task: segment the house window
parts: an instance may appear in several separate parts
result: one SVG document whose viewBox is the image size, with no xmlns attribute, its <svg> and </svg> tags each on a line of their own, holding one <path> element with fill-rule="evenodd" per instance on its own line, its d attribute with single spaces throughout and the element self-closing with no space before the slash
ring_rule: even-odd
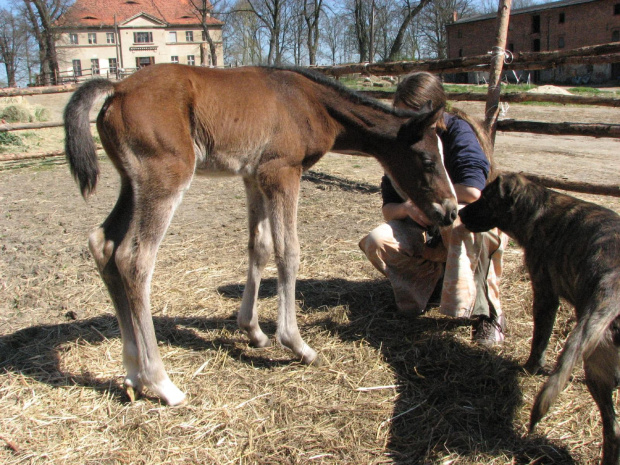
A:
<svg viewBox="0 0 620 465">
<path fill-rule="evenodd" d="M 533 16 L 532 17 L 532 33 L 540 33 L 540 15 L 535 15 Z"/>
<path fill-rule="evenodd" d="M 77 59 L 76 60 L 72 60 L 72 63 L 74 76 L 82 76 L 81 60 Z"/>
<path fill-rule="evenodd" d="M 562 49 L 563 48 L 565 47 L 565 40 L 563 36 L 560 36 L 558 39 L 558 48 Z"/>
<path fill-rule="evenodd" d="M 100 74 L 99 59 L 91 59 L 91 65 L 92 75 L 98 75 Z"/>
<path fill-rule="evenodd" d="M 618 3 L 614 5 L 614 15 L 620 15 L 620 3 Z"/>
<path fill-rule="evenodd" d="M 134 32 L 134 43 L 153 43 L 153 41 L 152 32 Z"/>
<path fill-rule="evenodd" d="M 532 49 L 534 52 L 538 52 L 541 50 L 540 45 L 540 39 L 534 39 L 532 43 Z"/>
<path fill-rule="evenodd" d="M 168 40 L 171 43 L 176 43 L 177 41 L 177 33 L 176 31 L 172 31 L 168 33 L 170 34 L 169 35 Z"/>
<path fill-rule="evenodd" d="M 175 63 L 178 64 L 179 62 L 179 57 L 177 56 L 171 56 L 171 63 Z"/>
<path fill-rule="evenodd" d="M 115 34 L 113 33 L 106 33 L 106 40 L 108 44 L 115 44 Z"/>
<path fill-rule="evenodd" d="M 462 32 L 463 31 L 459 30 L 457 32 L 457 38 L 462 38 L 463 36 Z"/>
<path fill-rule="evenodd" d="M 461 49 L 463 48 L 459 49 L 458 53 L 458 57 L 463 57 L 463 49 Z"/>
<path fill-rule="evenodd" d="M 117 59 L 115 58 L 110 58 L 108 59 L 109 63 L 109 72 L 115 74 L 116 74 L 117 70 Z"/>
<path fill-rule="evenodd" d="M 612 31 L 611 41 L 613 42 L 617 42 L 620 41 L 620 30 L 617 29 Z"/>
<path fill-rule="evenodd" d="M 188 55 L 187 58 L 187 64 L 191 66 L 195 66 L 195 56 L 193 55 Z"/>
<path fill-rule="evenodd" d="M 97 40 L 96 33 L 88 33 L 88 43 L 91 44 L 97 44 Z"/>
<path fill-rule="evenodd" d="M 566 13 L 562 12 L 560 13 L 559 14 L 559 23 L 561 24 L 565 23 L 565 14 Z"/>
<path fill-rule="evenodd" d="M 76 33 L 70 33 L 69 36 L 70 40 L 70 44 L 78 44 L 78 34 Z"/>
<path fill-rule="evenodd" d="M 188 42 L 192 42 L 194 41 L 193 36 L 193 31 L 186 31 L 186 41 Z"/>
<path fill-rule="evenodd" d="M 156 63 L 155 62 L 154 57 L 137 57 L 136 60 L 136 68 L 140 68 L 151 65 Z"/>
</svg>

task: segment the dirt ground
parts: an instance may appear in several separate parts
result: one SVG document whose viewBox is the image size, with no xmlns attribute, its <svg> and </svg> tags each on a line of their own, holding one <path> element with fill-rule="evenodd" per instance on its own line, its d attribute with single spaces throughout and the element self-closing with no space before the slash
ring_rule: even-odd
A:
<svg viewBox="0 0 620 465">
<path fill-rule="evenodd" d="M 297 290 L 298 314 L 301 335 L 328 360 L 323 368 L 301 366 L 283 349 L 254 350 L 235 324 L 247 267 L 245 197 L 240 179 L 197 177 L 178 211 L 160 249 L 152 287 L 153 314 L 162 356 L 174 382 L 190 395 L 188 406 L 170 409 L 147 397 L 131 404 L 121 388 L 123 374 L 120 339 L 114 311 L 88 251 L 87 236 L 111 211 L 118 191 L 118 178 L 111 164 L 104 160 L 97 194 L 85 203 L 62 161 L 32 163 L 0 170 L 0 463 L 108 464 L 211 463 L 447 464 L 592 464 L 598 461 L 602 439 L 599 416 L 579 370 L 533 436 L 526 434 L 530 406 L 546 375 L 528 376 L 519 369 L 528 354 L 531 331 L 531 294 L 520 251 L 512 243 L 506 252 L 502 299 L 510 328 L 505 346 L 489 350 L 471 344 L 469 322 L 444 318 L 435 310 L 414 321 L 395 314 L 390 285 L 366 262 L 356 244 L 360 238 L 380 222 L 379 165 L 372 159 L 329 154 L 303 178 L 299 212 L 301 262 Z M 619 183 L 620 140 L 518 134 L 498 134 L 496 157 L 500 168 L 608 184 Z M 506 117 L 531 120 L 620 123 L 618 109 L 511 105 Z M 275 267 L 269 264 L 260 295 L 261 323 L 267 334 L 276 332 Z M 550 368 L 573 324 L 570 307 L 562 306 L 548 356 Z M 619 198 L 579 195 L 619 212 Z M 458 105 L 480 115 L 483 105 Z"/>
</svg>

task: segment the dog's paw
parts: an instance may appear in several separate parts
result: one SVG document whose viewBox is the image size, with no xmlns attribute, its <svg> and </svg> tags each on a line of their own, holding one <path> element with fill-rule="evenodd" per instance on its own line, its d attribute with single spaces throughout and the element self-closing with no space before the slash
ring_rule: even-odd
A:
<svg viewBox="0 0 620 465">
<path fill-rule="evenodd" d="M 540 362 L 536 361 L 529 360 L 523 365 L 523 370 L 527 373 L 531 375 L 535 375 L 539 373 L 540 372 L 542 368 L 542 364 Z"/>
</svg>

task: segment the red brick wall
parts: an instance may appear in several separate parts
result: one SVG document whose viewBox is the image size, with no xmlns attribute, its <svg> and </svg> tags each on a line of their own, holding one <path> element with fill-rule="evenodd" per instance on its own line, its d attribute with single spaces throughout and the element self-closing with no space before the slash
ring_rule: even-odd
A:
<svg viewBox="0 0 620 465">
<path fill-rule="evenodd" d="M 614 5 L 620 4 L 620 0 L 596 0 L 596 1 L 569 6 L 546 9 L 540 9 L 531 12 L 511 15 L 507 41 L 509 49 L 511 43 L 514 52 L 534 51 L 533 45 L 536 38 L 540 41 L 540 51 L 560 50 L 560 37 L 564 40 L 564 49 L 569 49 L 598 44 L 611 42 L 614 29 L 620 31 L 620 14 L 614 16 Z M 447 27 L 448 43 L 448 58 L 486 54 L 494 46 L 496 30 L 496 18 L 472 22 L 451 24 Z M 532 17 L 536 15 L 540 16 L 540 33 L 532 33 Z M 564 13 L 564 23 L 559 22 L 560 13 Z"/>
</svg>

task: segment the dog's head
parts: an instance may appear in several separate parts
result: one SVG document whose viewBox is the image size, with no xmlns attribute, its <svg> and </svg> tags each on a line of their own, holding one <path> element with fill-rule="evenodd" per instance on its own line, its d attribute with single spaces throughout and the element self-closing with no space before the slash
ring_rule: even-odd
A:
<svg viewBox="0 0 620 465">
<path fill-rule="evenodd" d="M 525 191 L 529 182 L 522 176 L 515 174 L 500 175 L 483 190 L 479 199 L 461 209 L 459 215 L 464 225 L 472 232 L 484 232 L 496 227 L 506 232 L 511 231 L 515 220 L 515 207 L 519 199 Z"/>
</svg>

